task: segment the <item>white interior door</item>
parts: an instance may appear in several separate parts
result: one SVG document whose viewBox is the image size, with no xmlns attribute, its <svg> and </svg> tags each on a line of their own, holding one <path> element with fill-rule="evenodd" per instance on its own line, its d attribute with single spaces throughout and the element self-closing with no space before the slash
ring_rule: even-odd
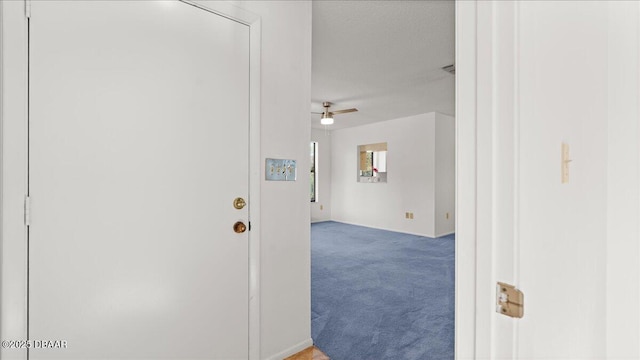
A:
<svg viewBox="0 0 640 360">
<path fill-rule="evenodd" d="M 638 245 L 640 216 L 640 122 L 640 6 L 639 2 L 589 1 L 458 2 L 458 103 L 459 149 L 458 198 L 461 204 L 458 214 L 458 270 L 457 346 L 459 358 L 509 359 L 640 359 L 640 250 Z M 516 319 L 496 313 L 496 282 L 511 283 L 524 292 L 524 317 Z M 569 158 L 562 159 L 562 143 L 569 145 Z M 562 166 L 568 166 L 568 178 L 563 181 Z"/>
<path fill-rule="evenodd" d="M 549 4 L 542 2 L 524 2 L 519 5 L 517 22 L 519 37 L 516 41 L 520 56 L 517 61 L 518 95 L 518 108 L 517 205 L 516 238 L 518 242 L 515 264 L 516 280 L 526 296 L 525 308 L 526 316 L 517 322 L 514 355 L 519 359 L 559 358 L 568 359 L 606 358 L 606 318 L 607 156 L 607 91 L 608 85 L 607 2 L 585 2 Z M 563 182 L 561 172 L 563 142 L 569 146 L 568 179 Z M 557 67 L 557 60 L 572 66 Z"/>
<path fill-rule="evenodd" d="M 249 116 L 249 27 L 188 4 L 175 1 L 32 1 L 30 23 L 29 190 L 31 202 L 31 221 L 29 229 L 29 338 L 36 340 L 67 340 L 67 349 L 31 348 L 29 359 L 247 359 L 248 351 L 248 230 L 240 234 L 232 229 L 237 220 L 248 224 L 249 208 L 235 209 L 232 202 L 237 196 L 248 200 Z"/>
</svg>

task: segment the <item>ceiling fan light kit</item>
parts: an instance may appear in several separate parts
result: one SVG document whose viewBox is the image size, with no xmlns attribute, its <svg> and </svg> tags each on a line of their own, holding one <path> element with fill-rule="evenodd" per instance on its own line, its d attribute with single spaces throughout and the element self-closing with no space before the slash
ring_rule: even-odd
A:
<svg viewBox="0 0 640 360">
<path fill-rule="evenodd" d="M 322 116 L 320 122 L 323 125 L 330 125 L 334 123 L 333 114 L 331 113 L 326 113 L 326 112 L 322 114 Z"/>
<path fill-rule="evenodd" d="M 359 111 L 355 108 L 348 109 L 333 111 L 334 112 L 329 111 L 329 107 L 333 104 L 329 102 L 323 102 L 323 107 L 326 109 L 321 113 L 322 115 L 320 122 L 323 125 L 332 125 L 334 122 L 334 117 L 333 119 L 334 114 L 340 114 Z"/>
</svg>

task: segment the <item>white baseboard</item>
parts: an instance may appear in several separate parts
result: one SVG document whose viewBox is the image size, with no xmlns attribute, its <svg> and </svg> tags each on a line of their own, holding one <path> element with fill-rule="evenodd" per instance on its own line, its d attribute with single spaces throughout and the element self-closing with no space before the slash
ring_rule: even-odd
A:
<svg viewBox="0 0 640 360">
<path fill-rule="evenodd" d="M 285 358 L 295 354 L 313 345 L 313 340 L 310 338 L 306 340 L 282 351 L 265 359 L 266 360 L 282 360 Z"/>
<path fill-rule="evenodd" d="M 397 229 L 387 228 L 375 226 L 364 224 L 346 221 L 340 220 L 330 220 L 330 221 L 352 225 L 366 227 L 374 229 L 400 233 L 419 236 L 423 237 L 434 238 L 435 238 L 435 236 L 427 234 L 408 231 L 407 231 L 403 229 Z"/>
<path fill-rule="evenodd" d="M 443 234 L 439 234 L 435 237 L 437 238 L 453 234 L 456 232 L 454 231 L 449 231 L 451 232 L 441 233 Z"/>
<path fill-rule="evenodd" d="M 325 222 L 332 221 L 334 220 L 328 219 L 313 219 L 312 218 L 311 223 L 316 223 Z"/>
</svg>

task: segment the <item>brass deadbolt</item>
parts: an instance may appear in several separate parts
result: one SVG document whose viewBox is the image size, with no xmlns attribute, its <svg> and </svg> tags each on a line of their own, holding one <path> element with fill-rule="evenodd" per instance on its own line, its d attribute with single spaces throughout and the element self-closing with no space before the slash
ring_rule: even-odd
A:
<svg viewBox="0 0 640 360">
<path fill-rule="evenodd" d="M 245 232 L 247 228 L 246 226 L 243 222 L 239 221 L 233 225 L 234 232 L 239 233 L 243 233 Z"/>
<path fill-rule="evenodd" d="M 237 197 L 239 198 L 234 199 L 233 205 L 235 209 L 242 209 L 246 206 L 246 202 L 243 198 Z"/>
</svg>

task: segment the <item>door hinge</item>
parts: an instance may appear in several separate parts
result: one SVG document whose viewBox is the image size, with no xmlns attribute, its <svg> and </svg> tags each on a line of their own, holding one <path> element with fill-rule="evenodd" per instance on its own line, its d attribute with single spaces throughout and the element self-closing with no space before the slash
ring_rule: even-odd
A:
<svg viewBox="0 0 640 360">
<path fill-rule="evenodd" d="M 252 225 L 251 227 L 251 222 L 248 222 L 248 230 L 251 231 Z"/>
<path fill-rule="evenodd" d="M 31 0 L 25 0 L 25 15 L 27 19 L 30 19 L 31 17 Z"/>
<path fill-rule="evenodd" d="M 30 226 L 31 214 L 31 203 L 29 195 L 25 196 L 24 211 L 24 218 L 25 226 Z"/>
<path fill-rule="evenodd" d="M 496 312 L 500 313 L 504 315 L 516 318 L 522 318 L 524 314 L 524 294 L 513 286 L 505 283 L 498 282 L 496 286 Z"/>
</svg>

